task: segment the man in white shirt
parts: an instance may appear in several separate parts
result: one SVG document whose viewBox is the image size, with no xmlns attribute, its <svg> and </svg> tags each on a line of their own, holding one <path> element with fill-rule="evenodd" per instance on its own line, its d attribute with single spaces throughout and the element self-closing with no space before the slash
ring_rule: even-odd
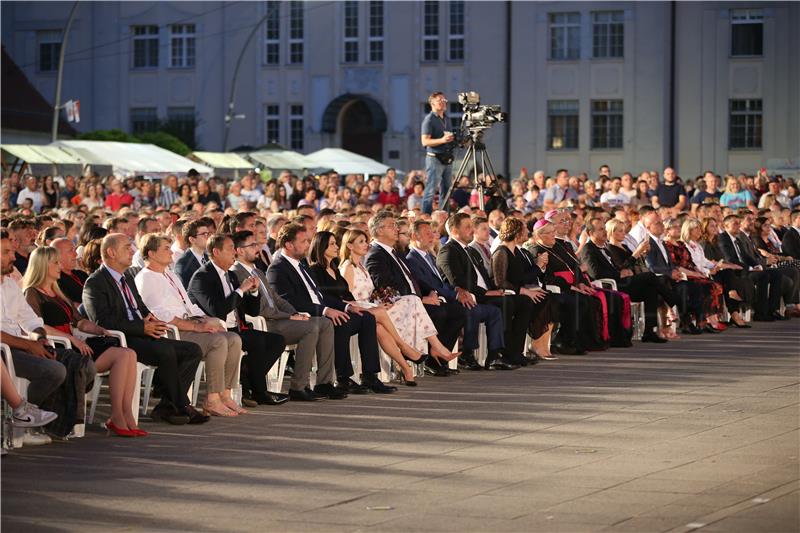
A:
<svg viewBox="0 0 800 533">
<path fill-rule="evenodd" d="M 242 345 L 239 335 L 224 328 L 218 319 L 208 317 L 203 310 L 191 301 L 179 278 L 168 269 L 171 262 L 170 238 L 150 232 L 141 242 L 145 266 L 136 276 L 135 283 L 144 303 L 159 320 L 177 327 L 183 340 L 195 343 L 201 348 L 205 361 L 208 395 L 203 409 L 214 416 L 235 416 L 246 412 L 232 398 L 232 390 L 236 385 Z"/>
<path fill-rule="evenodd" d="M 141 249 L 143 236 L 160 231 L 160 225 L 156 219 L 152 217 L 143 217 L 136 223 L 136 233 L 134 237 L 134 245 L 136 246 L 137 250 L 133 257 L 133 266 L 137 267 L 141 269 L 145 266 L 145 260 Z"/>
<path fill-rule="evenodd" d="M 32 201 L 34 213 L 40 213 L 43 207 L 44 197 L 42 193 L 38 188 L 38 182 L 37 178 L 31 175 L 27 175 L 25 179 L 26 184 L 26 188 L 19 192 L 17 199 L 17 206 L 21 207 L 26 199 L 30 199 Z"/>
<path fill-rule="evenodd" d="M 616 177 L 611 180 L 611 189 L 603 193 L 600 198 L 601 204 L 606 208 L 617 206 L 627 205 L 630 201 L 630 197 L 621 191 L 621 182 L 620 178 Z"/>
</svg>

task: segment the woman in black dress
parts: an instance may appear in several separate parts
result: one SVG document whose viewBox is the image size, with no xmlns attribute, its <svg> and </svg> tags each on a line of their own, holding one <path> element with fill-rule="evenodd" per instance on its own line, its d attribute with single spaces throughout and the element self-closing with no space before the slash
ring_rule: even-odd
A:
<svg viewBox="0 0 800 533">
<path fill-rule="evenodd" d="M 558 315 L 556 300 L 550 297 L 549 293 L 542 288 L 543 272 L 538 264 L 521 246 L 529 237 L 526 224 L 514 217 L 503 220 L 498 237 L 502 243 L 492 255 L 492 274 L 497 288 L 511 290 L 518 294 L 528 296 L 535 304 L 528 330 L 533 341 L 532 350 L 539 357 L 546 360 L 557 359 L 550 351 L 550 341 L 555 319 Z M 547 255 L 542 254 L 541 264 L 546 265 Z"/>
<path fill-rule="evenodd" d="M 136 383 L 137 369 L 136 353 L 131 349 L 120 347 L 115 337 L 108 337 L 105 329 L 87 319 L 80 316 L 74 305 L 63 293 L 57 284 L 61 271 L 58 251 L 52 247 L 40 247 L 31 254 L 29 264 L 23 283 L 26 300 L 37 315 L 41 317 L 46 325 L 51 327 L 70 340 L 74 349 L 82 354 L 93 358 L 97 372 L 110 371 L 109 385 L 110 389 L 112 415 L 106 423 L 107 430 L 121 436 L 131 437 L 138 436 L 146 436 L 147 432 L 140 430 L 132 411 L 132 402 Z M 74 336 L 75 329 L 98 336 L 88 338 L 84 341 Z"/>
</svg>

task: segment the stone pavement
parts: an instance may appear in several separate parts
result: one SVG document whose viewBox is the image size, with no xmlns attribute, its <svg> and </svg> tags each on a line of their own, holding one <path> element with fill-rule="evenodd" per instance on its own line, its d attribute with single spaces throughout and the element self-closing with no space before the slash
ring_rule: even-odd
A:
<svg viewBox="0 0 800 533">
<path fill-rule="evenodd" d="M 50 446 L 15 450 L 2 461 L 2 531 L 442 531 L 669 531 L 766 532 L 799 530 L 800 322 L 795 320 L 655 346 L 636 343 L 634 348 L 560 359 L 513 372 L 463 372 L 457 378 L 423 378 L 418 389 L 404 389 L 391 397 L 358 396 L 343 400 L 265 408 L 238 420 L 215 419 L 204 427 L 145 425 L 153 436 L 135 441 L 104 437 L 95 429 L 85 438 Z"/>
</svg>

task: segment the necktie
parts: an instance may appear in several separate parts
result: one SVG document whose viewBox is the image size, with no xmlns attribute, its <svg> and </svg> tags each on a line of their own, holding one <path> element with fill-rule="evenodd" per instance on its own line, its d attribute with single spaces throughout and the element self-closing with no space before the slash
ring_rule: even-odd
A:
<svg viewBox="0 0 800 533">
<path fill-rule="evenodd" d="M 251 273 L 251 275 L 255 275 L 259 282 L 260 288 L 266 299 L 269 306 L 275 308 L 274 302 L 266 286 L 259 275 L 255 272 L 255 268 Z"/>
<path fill-rule="evenodd" d="M 136 305 L 132 294 L 128 286 L 124 276 L 121 277 L 119 282 L 128 311 L 130 320 L 133 320 L 133 317 L 136 316 L 141 319 L 142 317 Z"/>
<path fill-rule="evenodd" d="M 392 250 L 392 254 L 396 260 L 405 276 L 407 280 L 411 284 L 410 288 L 415 295 L 420 295 L 420 291 L 415 281 L 411 275 L 410 271 L 401 259 L 395 250 Z"/>
<path fill-rule="evenodd" d="M 734 247 L 735 251 L 740 262 L 744 262 L 743 259 L 740 248 L 737 242 L 737 238 L 732 238 L 732 240 Z"/>
<path fill-rule="evenodd" d="M 599 249 L 604 257 L 609 263 L 613 265 L 613 263 L 609 254 L 608 253 L 607 249 L 604 247 L 600 247 Z"/>
<path fill-rule="evenodd" d="M 321 304 L 323 300 L 321 293 L 320 293 L 303 263 L 299 263 L 299 267 L 301 272 L 309 286 L 311 287 L 315 294 L 318 300 L 319 304 Z"/>
<path fill-rule="evenodd" d="M 442 278 L 437 266 L 432 255 L 433 254 L 427 253 L 422 256 L 425 258 L 433 271 L 437 277 L 441 280 Z"/>
</svg>

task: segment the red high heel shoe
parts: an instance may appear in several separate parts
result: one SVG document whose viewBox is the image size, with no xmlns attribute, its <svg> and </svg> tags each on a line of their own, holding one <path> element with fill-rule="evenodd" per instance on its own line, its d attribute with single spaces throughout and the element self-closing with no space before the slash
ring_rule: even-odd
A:
<svg viewBox="0 0 800 533">
<path fill-rule="evenodd" d="M 115 425 L 111 419 L 108 419 L 104 425 L 107 430 L 109 435 L 113 433 L 117 436 L 124 437 L 135 437 L 136 435 L 134 431 L 128 429 L 124 429 L 119 427 Z"/>
<path fill-rule="evenodd" d="M 134 435 L 136 437 L 143 437 L 150 436 L 148 432 L 142 429 L 137 427 L 130 430 Z"/>
</svg>

